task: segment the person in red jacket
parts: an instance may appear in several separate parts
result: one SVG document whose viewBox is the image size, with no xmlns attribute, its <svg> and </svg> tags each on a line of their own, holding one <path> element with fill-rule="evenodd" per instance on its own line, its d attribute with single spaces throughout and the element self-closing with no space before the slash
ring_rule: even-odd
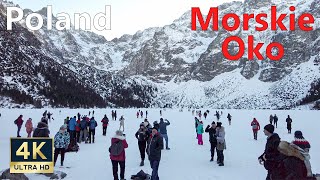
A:
<svg viewBox="0 0 320 180">
<path fill-rule="evenodd" d="M 104 118 L 101 120 L 102 124 L 103 132 L 103 136 L 106 136 L 106 133 L 109 120 L 107 117 L 107 115 L 104 115 Z"/>
<path fill-rule="evenodd" d="M 112 164 L 114 180 L 119 180 L 118 175 L 118 163 L 120 166 L 120 179 L 123 180 L 124 180 L 125 168 L 125 158 L 126 160 L 125 153 L 125 148 L 128 148 L 128 145 L 126 141 L 125 136 L 122 131 L 118 130 L 117 130 L 115 135 L 111 140 L 111 146 L 109 149 L 110 153 L 110 157 Z M 120 143 L 122 144 L 117 144 Z"/>
<path fill-rule="evenodd" d="M 80 123 L 80 116 L 76 122 L 76 128 L 75 126 L 76 132 L 76 140 L 79 144 L 80 142 L 80 130 L 81 132 Z"/>
<path fill-rule="evenodd" d="M 260 129 L 260 125 L 258 121 L 256 119 L 255 117 L 251 123 L 252 128 L 255 141 L 256 139 L 257 141 L 257 134 Z"/>
<path fill-rule="evenodd" d="M 22 137 L 20 136 L 20 132 L 23 122 L 25 121 L 22 120 L 23 116 L 24 115 L 20 115 L 14 122 L 17 126 L 18 130 L 17 131 L 17 137 Z"/>
</svg>

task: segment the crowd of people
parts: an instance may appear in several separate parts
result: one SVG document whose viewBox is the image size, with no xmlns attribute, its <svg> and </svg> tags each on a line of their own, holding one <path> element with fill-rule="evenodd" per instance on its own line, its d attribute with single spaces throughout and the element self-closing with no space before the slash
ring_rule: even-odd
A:
<svg viewBox="0 0 320 180">
<path fill-rule="evenodd" d="M 259 163 L 263 165 L 268 172 L 266 180 L 283 179 L 315 179 L 311 169 L 309 150 L 311 146 L 309 142 L 304 138 L 301 131 L 295 131 L 294 136 L 294 140 L 288 145 L 281 141 L 279 135 L 274 132 L 278 124 L 278 116 L 275 114 L 269 116 L 269 124 L 264 127 L 263 131 L 267 138 L 265 150 L 262 155 L 258 158 Z M 151 180 L 158 180 L 159 176 L 158 171 L 161 159 L 161 151 L 165 149 L 170 151 L 169 142 L 169 138 L 167 128 L 170 124 L 169 120 L 162 118 L 162 113 L 161 109 L 159 122 L 155 120 L 152 125 L 147 118 L 148 112 L 139 110 L 136 114 L 137 119 L 146 117 L 140 124 L 135 134 L 141 159 L 140 166 L 144 166 L 146 157 L 148 158 L 152 172 L 150 176 Z M 94 111 L 89 112 L 89 116 L 83 115 L 79 113 L 75 116 L 66 117 L 58 131 L 54 137 L 54 165 L 56 165 L 59 153 L 61 157 L 60 165 L 64 166 L 65 153 L 69 151 L 76 151 L 80 148 L 77 143 L 95 143 L 95 135 L 98 124 L 94 116 Z M 204 123 L 201 119 L 202 115 L 206 121 L 210 112 L 209 109 L 203 113 L 193 110 L 192 115 L 194 115 L 196 136 L 199 145 L 203 146 L 203 133 L 209 133 L 210 151 L 210 161 L 213 162 L 216 156 L 216 161 L 219 166 L 225 166 L 224 150 L 226 150 L 226 133 L 225 128 L 220 120 L 223 114 L 222 110 L 214 112 L 217 122 L 213 121 L 204 129 Z M 120 180 L 125 179 L 125 165 L 126 157 L 125 152 L 128 147 L 126 139 L 125 128 L 124 124 L 125 120 L 124 115 L 119 118 L 120 127 L 111 138 L 109 150 L 114 180 L 119 180 L 118 170 L 120 165 Z M 45 111 L 41 119 L 36 128 L 33 127 L 33 122 L 31 118 L 26 121 L 25 126 L 28 137 L 49 137 L 50 133 L 48 125 L 53 120 L 51 112 Z M 254 141 L 258 139 L 258 132 L 260 129 L 260 124 L 255 117 L 251 123 Z M 102 135 L 106 137 L 109 120 L 105 113 L 101 121 Z M 20 132 L 24 122 L 22 114 L 14 122 L 17 126 L 17 137 L 21 137 Z M 292 120 L 289 114 L 286 120 L 288 132 L 290 135 L 292 127 Z M 112 120 L 117 120 L 117 112 L 112 110 L 111 114 Z M 230 127 L 232 117 L 229 112 L 226 117 Z M 286 154 L 290 148 L 296 155 L 294 156 Z M 297 168 L 298 166 L 300 170 L 293 170 Z"/>
</svg>

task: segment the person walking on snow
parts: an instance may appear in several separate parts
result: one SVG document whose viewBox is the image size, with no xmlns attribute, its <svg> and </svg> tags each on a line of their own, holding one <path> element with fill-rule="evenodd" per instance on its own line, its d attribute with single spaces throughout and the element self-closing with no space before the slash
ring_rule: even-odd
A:
<svg viewBox="0 0 320 180">
<path fill-rule="evenodd" d="M 204 117 L 206 120 L 207 114 L 207 112 L 204 112 Z"/>
<path fill-rule="evenodd" d="M 138 110 L 136 114 L 137 118 L 139 118 L 140 112 Z"/>
<path fill-rule="evenodd" d="M 269 121 L 272 126 L 273 122 L 274 118 L 272 114 L 271 114 L 269 118 Z"/>
<path fill-rule="evenodd" d="M 80 136 L 80 142 L 86 141 L 85 142 L 85 143 L 89 142 L 87 141 L 88 131 L 87 126 L 88 128 L 88 123 L 85 116 L 84 118 L 83 116 L 83 118 L 80 123 L 80 129 L 81 127 Z"/>
<path fill-rule="evenodd" d="M 230 113 L 228 113 L 227 117 L 229 124 L 230 125 L 231 125 L 231 121 L 232 115 L 231 117 Z"/>
<path fill-rule="evenodd" d="M 142 119 L 143 117 L 143 111 L 140 111 L 140 115 Z"/>
<path fill-rule="evenodd" d="M 114 114 L 114 119 L 116 122 L 117 116 L 117 111 L 115 109 Z"/>
<path fill-rule="evenodd" d="M 119 118 L 120 124 L 119 130 L 120 130 L 122 126 L 124 132 L 125 127 L 124 129 L 124 122 L 125 120 L 122 115 L 120 119 Z"/>
<path fill-rule="evenodd" d="M 93 116 L 90 120 L 89 125 L 89 143 L 92 143 L 90 142 L 94 143 L 95 141 L 95 128 L 97 127 L 97 123 L 94 118 Z"/>
<path fill-rule="evenodd" d="M 273 120 L 275 128 L 277 128 L 277 126 L 278 118 L 276 114 L 275 114 L 273 118 Z"/>
<path fill-rule="evenodd" d="M 168 139 L 167 130 L 167 126 L 171 125 L 170 124 L 170 122 L 166 119 L 164 122 L 163 118 L 160 118 L 159 129 L 162 136 L 165 140 L 166 142 L 166 149 L 169 150 L 170 150 L 169 146 L 168 145 Z"/>
<path fill-rule="evenodd" d="M 140 126 L 139 130 L 135 133 L 135 136 L 138 140 L 138 145 L 140 153 L 141 159 L 141 161 L 140 166 L 144 166 L 145 155 L 147 142 L 150 135 L 148 130 L 147 129 L 144 125 L 145 124 L 141 123 Z"/>
<path fill-rule="evenodd" d="M 251 123 L 252 128 L 255 141 L 256 139 L 257 141 L 257 136 L 258 132 L 260 129 L 260 125 L 258 121 L 257 121 L 255 117 Z"/>
<path fill-rule="evenodd" d="M 29 118 L 26 123 L 25 125 L 27 134 L 29 135 L 27 136 L 28 138 L 31 137 L 31 132 L 32 134 L 33 128 L 32 120 L 33 119 Z"/>
<path fill-rule="evenodd" d="M 21 127 L 23 123 L 24 122 L 22 118 L 23 118 L 23 115 L 20 115 L 14 122 L 17 126 L 17 137 L 21 137 L 20 134 Z"/>
<path fill-rule="evenodd" d="M 161 151 L 163 148 L 163 139 L 161 135 L 156 128 L 152 128 L 152 133 L 149 138 L 147 148 L 147 152 L 150 163 L 150 165 L 152 169 L 152 173 L 151 180 L 159 180 L 158 171 L 161 158 Z"/>
<path fill-rule="evenodd" d="M 203 123 L 201 120 L 197 127 L 197 133 L 198 145 L 203 145 L 203 140 L 202 135 L 204 131 L 203 128 Z"/>
<path fill-rule="evenodd" d="M 112 163 L 113 174 L 114 180 L 119 180 L 118 175 L 118 164 L 120 167 L 120 179 L 123 180 L 124 180 L 125 174 L 125 162 L 126 158 L 125 153 L 125 149 L 128 148 L 128 145 L 124 135 L 122 131 L 118 130 L 117 130 L 115 135 L 111 140 L 111 145 L 109 149 L 110 154 L 110 158 Z"/>
<path fill-rule="evenodd" d="M 288 133 L 291 134 L 292 124 L 292 120 L 288 114 L 288 116 L 286 120 Z"/>
<path fill-rule="evenodd" d="M 211 157 L 210 161 L 213 161 L 214 159 L 215 150 L 217 145 L 216 132 L 216 125 L 214 121 L 213 121 L 210 127 L 210 125 L 209 125 L 206 127 L 205 132 L 208 133 L 209 133 L 209 139 L 210 145 Z"/>
<path fill-rule="evenodd" d="M 70 136 L 71 141 L 74 141 L 76 138 L 76 130 L 75 132 L 77 123 L 76 120 L 76 116 L 74 116 L 74 117 L 70 119 L 68 124 Z"/>
<path fill-rule="evenodd" d="M 221 122 L 217 122 L 216 130 L 217 144 L 217 153 L 218 157 L 217 162 L 219 165 L 220 166 L 224 166 L 224 156 L 223 151 L 225 148 L 226 147 L 225 142 L 225 128 L 223 127 Z"/>
<path fill-rule="evenodd" d="M 62 125 L 57 133 L 54 138 L 54 148 L 55 146 L 54 155 L 54 165 L 55 167 L 58 156 L 59 152 L 61 155 L 61 166 L 63 166 L 65 155 L 65 151 L 68 147 L 70 142 L 70 137 L 68 132 L 66 131 L 67 129 L 66 125 Z"/>
<path fill-rule="evenodd" d="M 102 124 L 103 132 L 103 136 L 106 136 L 107 129 L 109 121 L 109 118 L 108 120 L 107 115 L 104 115 L 104 118 L 101 120 Z"/>
<path fill-rule="evenodd" d="M 218 122 L 220 118 L 220 115 L 219 110 L 218 112 L 217 110 L 215 115 L 217 119 Z"/>
</svg>

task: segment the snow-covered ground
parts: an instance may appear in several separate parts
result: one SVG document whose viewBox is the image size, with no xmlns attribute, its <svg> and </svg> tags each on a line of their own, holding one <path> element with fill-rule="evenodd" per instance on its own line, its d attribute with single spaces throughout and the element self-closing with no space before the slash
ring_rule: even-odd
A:
<svg viewBox="0 0 320 180">
<path fill-rule="evenodd" d="M 261 128 L 268 123 L 268 118 L 271 113 L 275 114 L 279 117 L 278 128 L 274 131 L 279 134 L 282 140 L 292 141 L 294 134 L 287 134 L 285 119 L 288 114 L 293 118 L 293 128 L 292 133 L 296 130 L 301 130 L 306 138 L 311 144 L 311 161 L 313 172 L 320 173 L 320 143 L 319 139 L 320 115 L 320 111 L 281 111 L 259 110 L 252 111 L 246 110 L 224 110 L 221 121 L 226 128 L 226 134 L 227 148 L 224 152 L 225 156 L 225 167 L 219 167 L 216 163 L 216 156 L 214 162 L 209 162 L 210 156 L 210 146 L 208 140 L 208 134 L 204 134 L 204 146 L 198 146 L 194 126 L 194 118 L 191 113 L 186 110 L 183 111 L 166 109 L 163 113 L 163 118 L 167 119 L 172 123 L 168 127 L 169 145 L 172 150 L 163 150 L 160 164 L 159 173 L 160 179 L 165 180 L 190 180 L 235 179 L 239 180 L 243 179 L 265 179 L 266 171 L 263 166 L 258 163 L 257 158 L 263 151 L 266 143 L 266 138 L 261 130 L 258 134 L 258 141 L 253 140 L 250 123 L 253 117 L 257 118 L 261 125 Z M 110 145 L 110 139 L 114 134 L 115 130 L 119 128 L 119 121 L 110 121 L 106 137 L 102 136 L 102 130 L 100 121 L 105 113 L 111 120 L 111 109 L 101 110 L 103 109 L 95 110 L 95 116 L 99 124 L 96 131 L 96 143 L 92 144 L 80 144 L 80 149 L 78 153 L 66 153 L 65 166 L 70 166 L 70 169 L 56 167 L 56 169 L 66 172 L 68 174 L 66 179 L 104 179 L 109 180 L 113 179 L 112 173 L 111 162 L 109 158 L 108 148 Z M 0 170 L 8 168 L 10 159 L 9 154 L 9 147 L 10 137 L 16 137 L 16 126 L 13 122 L 20 114 L 24 115 L 25 123 L 28 117 L 33 118 L 34 127 L 40 119 L 44 110 L 26 109 L 0 109 L 1 116 L 0 120 L 1 124 L 0 143 Z M 125 122 L 125 132 L 129 146 L 126 150 L 126 179 L 130 179 L 131 175 L 135 174 L 142 169 L 147 173 L 151 173 L 151 169 L 147 160 L 144 167 L 139 166 L 140 160 L 140 156 L 136 139 L 134 135 L 143 119 L 137 119 L 135 115 L 138 109 L 117 109 L 118 118 L 124 114 Z M 50 109 L 55 120 L 49 124 L 49 128 L 53 137 L 58 130 L 66 116 L 74 116 L 79 112 L 82 114 L 88 114 L 89 110 L 73 109 L 61 109 L 61 115 L 58 109 Z M 160 118 L 159 109 L 148 109 L 148 118 L 151 123 Z M 214 109 L 208 109 L 211 111 L 208 117 L 204 122 L 204 128 L 216 118 L 213 114 Z M 232 117 L 232 125 L 229 126 L 226 119 L 227 113 L 231 113 Z M 30 179 L 44 179 L 44 176 L 29 174 Z M 21 136 L 26 137 L 25 128 L 23 126 Z M 59 163 L 59 156 L 57 164 Z"/>
</svg>

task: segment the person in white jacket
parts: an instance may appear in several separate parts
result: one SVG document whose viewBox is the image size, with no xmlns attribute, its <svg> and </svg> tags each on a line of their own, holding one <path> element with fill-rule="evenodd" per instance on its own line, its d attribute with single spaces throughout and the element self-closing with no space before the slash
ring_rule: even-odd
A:
<svg viewBox="0 0 320 180">
<path fill-rule="evenodd" d="M 119 118 L 120 124 L 119 130 L 120 130 L 122 126 L 123 129 L 122 131 L 126 131 L 124 129 L 124 120 L 125 120 L 123 116 L 121 116 L 120 120 Z"/>
</svg>

